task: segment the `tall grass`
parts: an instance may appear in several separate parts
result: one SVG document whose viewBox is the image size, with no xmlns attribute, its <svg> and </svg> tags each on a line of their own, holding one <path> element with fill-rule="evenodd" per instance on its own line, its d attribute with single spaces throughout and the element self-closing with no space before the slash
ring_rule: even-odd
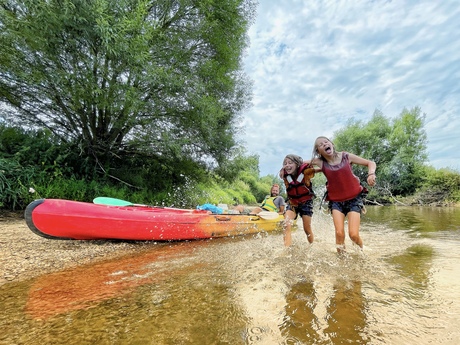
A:
<svg viewBox="0 0 460 345">
<path fill-rule="evenodd" d="M 117 198 L 136 203 L 142 203 L 161 206 L 167 206 L 187 208 L 194 208 L 205 203 L 217 204 L 222 203 L 231 204 L 255 204 L 261 201 L 256 199 L 247 183 L 240 180 L 236 180 L 230 183 L 222 180 L 210 179 L 208 181 L 199 183 L 189 180 L 173 189 L 160 192 L 153 192 L 147 189 L 133 189 L 121 184 L 115 185 L 100 181 L 79 179 L 72 177 L 65 177 L 57 172 L 51 173 L 40 170 L 35 167 L 25 167 L 14 161 L 0 158 L 0 208 L 15 210 L 22 210 L 31 202 L 36 199 L 47 198 L 63 199 L 90 202 L 96 197 L 103 196 Z M 268 182 L 264 187 L 268 195 L 270 189 L 270 185 Z"/>
</svg>

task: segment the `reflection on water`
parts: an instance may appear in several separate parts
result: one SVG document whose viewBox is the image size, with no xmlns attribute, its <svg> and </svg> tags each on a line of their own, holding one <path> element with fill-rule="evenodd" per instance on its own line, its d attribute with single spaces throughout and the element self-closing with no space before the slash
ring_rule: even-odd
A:
<svg viewBox="0 0 460 345">
<path fill-rule="evenodd" d="M 314 312 L 316 306 L 318 301 L 316 296 L 313 282 L 309 281 L 301 281 L 298 283 L 293 285 L 286 296 L 285 316 L 284 317 L 281 326 L 283 336 L 289 339 L 303 340 L 312 343 L 316 341 L 318 336 L 319 322 L 318 318 Z"/>
<path fill-rule="evenodd" d="M 423 235 L 430 232 L 449 231 L 453 231 L 460 230 L 460 209 L 451 207 L 409 207 L 387 206 L 385 207 L 370 207 L 364 218 L 374 223 L 379 223 L 383 222 L 396 230 L 408 230 L 419 235 Z"/>
<path fill-rule="evenodd" d="M 313 282 L 308 281 L 298 283 L 293 286 L 286 296 L 285 319 L 282 325 L 283 334 L 291 343 L 304 344 L 341 343 L 339 342 L 364 344 L 367 343 L 364 331 L 366 326 L 365 301 L 362 293 L 361 282 L 357 281 L 338 281 L 332 286 L 327 306 L 325 311 L 323 321 L 318 318 L 319 312 L 315 310 L 318 306 L 319 302 Z M 326 323 L 323 329 L 321 323 Z"/>
<path fill-rule="evenodd" d="M 301 229 L 293 233 L 293 248 L 284 249 L 281 233 L 205 241 L 152 244 L 146 251 L 117 260 L 80 267 L 39 277 L 30 281 L 8 284 L 0 287 L 1 329 L 0 344 L 262 344 L 456 344 L 460 336 L 457 326 L 460 309 L 460 210 L 439 208 L 413 208 L 369 207 L 362 224 L 362 234 L 365 244 L 365 257 L 360 256 L 347 241 L 348 255 L 340 258 L 335 251 L 333 226 L 330 217 L 318 212 L 313 218 L 316 243 L 310 248 Z"/>
<path fill-rule="evenodd" d="M 333 288 L 333 294 L 329 305 L 327 309 L 328 319 L 328 326 L 325 330 L 325 332 L 333 342 L 341 341 L 346 338 L 347 342 L 356 343 L 363 343 L 364 331 L 366 323 L 365 308 L 365 302 L 361 288 L 361 282 L 358 281 L 354 282 L 338 282 Z"/>
<path fill-rule="evenodd" d="M 35 280 L 29 290 L 25 312 L 34 318 L 41 319 L 48 318 L 59 314 L 90 307 L 96 302 L 106 300 L 112 297 L 128 293 L 132 289 L 143 285 L 161 282 L 169 276 L 169 264 L 171 259 L 178 260 L 188 254 L 193 248 L 206 242 L 195 242 L 193 246 L 180 243 L 173 246 L 160 246 L 154 251 L 150 251 L 134 256 L 129 256 L 122 260 L 106 262 L 84 267 L 80 267 L 42 276 Z M 202 263 L 198 261 L 193 263 L 194 269 Z M 179 268 L 175 273 L 182 273 Z M 185 267 L 182 269 L 191 269 Z"/>
<path fill-rule="evenodd" d="M 432 247 L 425 244 L 416 244 L 406 249 L 405 252 L 399 255 L 392 257 L 389 261 L 400 273 L 402 277 L 407 277 L 409 279 L 411 290 L 417 293 L 423 293 L 427 289 L 430 282 L 431 269 L 432 265 L 432 258 L 434 254 L 434 251 Z"/>
</svg>

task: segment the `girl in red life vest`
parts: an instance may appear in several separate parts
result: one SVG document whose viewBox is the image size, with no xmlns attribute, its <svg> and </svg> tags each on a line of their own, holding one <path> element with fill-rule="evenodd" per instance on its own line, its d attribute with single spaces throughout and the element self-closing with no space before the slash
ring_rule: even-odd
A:
<svg viewBox="0 0 460 345">
<path fill-rule="evenodd" d="M 283 237 L 285 246 L 290 246 L 292 241 L 291 232 L 291 228 L 294 221 L 299 214 L 302 217 L 303 227 L 309 243 L 313 243 L 314 237 L 311 226 L 311 218 L 313 214 L 313 200 L 314 194 L 312 188 L 311 180 L 315 173 L 315 169 L 308 164 L 304 163 L 301 157 L 293 154 L 289 154 L 284 158 L 283 167 L 280 172 L 280 176 L 284 181 L 288 198 L 288 204 L 285 216 Z"/>
<path fill-rule="evenodd" d="M 311 164 L 318 166 L 325 175 L 327 179 L 327 198 L 331 212 L 335 229 L 337 250 L 340 254 L 345 251 L 345 217 L 348 216 L 348 230 L 350 239 L 361 248 L 363 247 L 363 242 L 359 235 L 360 221 L 361 210 L 364 206 L 362 193 L 363 189 L 357 176 L 355 176 L 350 165 L 356 164 L 368 167 L 368 173 L 367 182 L 369 186 L 374 186 L 376 181 L 376 163 L 360 157 L 351 153 L 345 152 L 337 152 L 333 143 L 327 137 L 319 136 L 315 142 Z"/>
</svg>

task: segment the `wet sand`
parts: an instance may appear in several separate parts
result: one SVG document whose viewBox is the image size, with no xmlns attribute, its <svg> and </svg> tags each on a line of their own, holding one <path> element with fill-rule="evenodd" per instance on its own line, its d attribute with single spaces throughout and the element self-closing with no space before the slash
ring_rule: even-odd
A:
<svg viewBox="0 0 460 345">
<path fill-rule="evenodd" d="M 142 250 L 149 246 L 152 242 L 93 241 L 52 240 L 41 237 L 33 233 L 28 227 L 21 212 L 14 212 L 0 211 L 0 285 L 14 281 L 18 281 L 61 270 L 67 268 L 94 262 L 106 260 Z"/>
</svg>

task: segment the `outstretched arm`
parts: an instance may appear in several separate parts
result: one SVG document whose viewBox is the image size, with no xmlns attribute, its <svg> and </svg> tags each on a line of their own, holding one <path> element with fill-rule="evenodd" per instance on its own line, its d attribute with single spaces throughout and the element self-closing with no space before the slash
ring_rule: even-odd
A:
<svg viewBox="0 0 460 345">
<path fill-rule="evenodd" d="M 315 158 L 311 160 L 307 160 L 303 162 L 308 164 L 313 168 L 314 168 L 315 173 L 321 172 L 322 170 L 322 161 L 320 159 L 316 158 Z"/>
<path fill-rule="evenodd" d="M 374 186 L 376 182 L 376 173 L 375 175 L 376 169 L 376 163 L 370 160 L 365 159 L 356 155 L 349 153 L 349 159 L 350 163 L 365 166 L 369 167 L 368 168 L 368 173 L 367 182 L 369 186 Z"/>
</svg>

